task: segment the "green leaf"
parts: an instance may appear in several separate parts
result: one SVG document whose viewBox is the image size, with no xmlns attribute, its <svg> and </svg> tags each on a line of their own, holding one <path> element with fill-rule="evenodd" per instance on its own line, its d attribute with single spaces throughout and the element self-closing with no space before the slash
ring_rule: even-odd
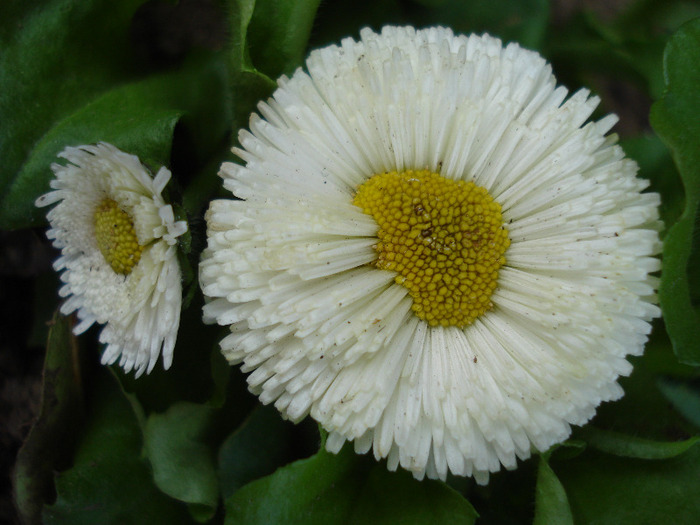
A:
<svg viewBox="0 0 700 525">
<path fill-rule="evenodd" d="M 572 460 L 551 464 L 567 492 L 576 525 L 631 525 L 665 523 L 700 523 L 700 447 L 695 446 L 675 458 L 653 461 L 619 457 L 591 450 Z"/>
<path fill-rule="evenodd" d="M 547 453 L 540 455 L 539 466 L 537 476 L 534 525 L 573 525 L 574 522 L 565 489 L 549 465 Z"/>
<path fill-rule="evenodd" d="M 675 409 L 693 424 L 700 429 L 700 391 L 696 385 L 694 386 L 688 382 L 675 381 L 667 378 L 663 378 L 658 381 L 659 388 L 664 395 L 672 404 Z"/>
<path fill-rule="evenodd" d="M 663 319 L 657 319 L 652 322 L 652 332 L 644 350 L 644 355 L 642 359 L 642 366 L 654 376 L 666 376 L 680 378 L 687 378 L 697 376 L 697 371 L 696 367 L 685 364 L 679 362 L 674 353 L 672 344 L 664 328 Z M 656 377 L 649 377 L 650 383 L 646 388 L 650 391 L 656 392 Z M 650 397 L 659 397 L 653 395 Z"/>
<path fill-rule="evenodd" d="M 673 458 L 683 453 L 700 441 L 700 437 L 693 437 L 684 441 L 666 442 L 656 441 L 612 431 L 600 429 L 589 425 L 579 432 L 578 437 L 585 440 L 589 446 L 606 453 L 618 456 L 633 458 L 653 460 Z"/>
<path fill-rule="evenodd" d="M 561 460 L 570 459 L 578 456 L 585 451 L 587 445 L 586 442 L 580 439 L 567 439 L 569 440 L 553 446 L 545 453 L 548 461 L 553 460 Z"/>
<path fill-rule="evenodd" d="M 257 0 L 251 20 L 248 27 L 247 42 L 252 63 L 259 71 L 263 71 L 269 77 L 275 79 L 283 74 L 289 74 L 301 65 L 306 53 L 306 48 L 314 19 L 320 0 L 299 0 L 292 2 L 281 2 L 274 0 Z"/>
<path fill-rule="evenodd" d="M 147 420 L 144 433 L 145 449 L 152 465 L 155 484 L 166 494 L 191 505 L 190 509 L 194 517 L 199 521 L 206 521 L 212 517 L 217 507 L 219 491 L 219 485 L 214 463 L 213 452 L 209 443 L 216 410 L 208 406 L 182 402 L 174 405 L 162 414 L 152 414 Z"/>
<path fill-rule="evenodd" d="M 89 393 L 90 404 L 86 426 L 77 449 L 72 467 L 56 476 L 57 502 L 44 508 L 43 523 L 50 525 L 95 525 L 122 524 L 165 525 L 189 523 L 186 507 L 162 494 L 154 485 L 148 465 L 140 456 L 142 445 L 141 433 L 136 417 L 114 378 L 104 366 L 94 369 L 93 386 Z"/>
<path fill-rule="evenodd" d="M 255 108 L 257 102 L 271 95 L 276 86 L 275 82 L 265 74 L 255 69 L 250 58 L 248 46 L 248 32 L 255 6 L 255 0 L 228 0 L 229 26 L 231 30 L 231 35 L 229 47 L 229 54 L 231 77 L 231 95 L 233 99 L 233 116 L 234 130 L 247 124 L 249 115 Z"/>
<path fill-rule="evenodd" d="M 661 194 L 661 205 L 660 210 L 662 219 L 666 225 L 674 224 L 683 212 L 684 202 L 684 196 L 681 181 L 668 149 L 657 135 L 645 135 L 625 139 L 620 142 L 627 155 L 639 164 L 639 176 L 649 180 L 651 184 L 649 190 Z"/>
<path fill-rule="evenodd" d="M 0 58 L 0 156 L 3 160 L 3 168 L 0 172 L 0 224 L 4 229 L 30 225 L 40 215 L 29 212 L 31 197 L 24 194 L 7 196 L 35 144 L 50 128 L 112 85 L 135 77 L 137 69 L 129 40 L 129 27 L 134 13 L 145 0 L 128 0 L 117 2 L 106 0 L 50 0 L 38 6 L 36 2 L 25 2 L 21 9 L 18 2 L 3 2 L 0 13 L 4 28 L 0 33 L 2 51 Z M 36 188 L 44 186 L 37 182 Z"/>
<path fill-rule="evenodd" d="M 683 363 L 700 365 L 700 317 L 691 295 L 700 293 L 690 289 L 691 282 L 688 271 L 698 272 L 697 264 L 689 266 L 695 240 L 697 254 L 700 237 L 696 234 L 698 209 L 700 202 L 700 102 L 700 70 L 697 66 L 700 61 L 700 18 L 684 25 L 670 40 L 664 53 L 664 67 L 667 89 L 663 98 L 653 105 L 651 115 L 651 122 L 656 132 L 671 151 L 685 188 L 685 208 L 679 220 L 669 229 L 664 241 L 663 258 L 663 271 L 659 291 L 659 298 L 666 326 L 677 357 Z M 696 280 L 694 286 L 700 286 L 700 281 Z"/>
<path fill-rule="evenodd" d="M 431 480 L 417 481 L 407 471 L 387 472 L 385 463 L 377 463 L 373 459 L 355 455 L 350 447 L 346 445 L 337 456 L 322 450 L 313 457 L 293 463 L 279 470 L 275 474 L 248 484 L 226 500 L 226 524 L 284 523 L 289 524 L 375 524 L 474 523 L 477 515 L 472 506 L 456 492 L 443 483 Z"/>
<path fill-rule="evenodd" d="M 81 367 L 79 352 L 75 338 L 71 331 L 71 319 L 55 313 L 48 337 L 47 349 L 43 373 L 42 396 L 38 417 L 18 454 L 14 475 L 15 502 L 24 521 L 28 523 L 39 523 L 43 506 L 53 492 L 53 473 L 60 468 L 65 468 L 69 463 L 77 435 L 75 429 L 81 427 L 84 414 L 82 395 Z"/>
<path fill-rule="evenodd" d="M 218 467 L 221 486 L 221 492 L 224 498 L 228 498 L 245 484 L 259 478 L 273 473 L 291 453 L 291 438 L 290 423 L 282 420 L 278 412 L 272 406 L 258 406 L 244 423 L 233 433 L 226 440 L 222 445 L 219 452 Z"/>
<path fill-rule="evenodd" d="M 4 221 L 11 227 L 25 226 L 36 223 L 47 211 L 34 207 L 34 200 L 42 193 L 48 191 L 52 174 L 49 165 L 58 160 L 55 156 L 68 145 L 88 144 L 103 141 L 111 143 L 125 151 L 136 155 L 155 172 L 162 166 L 170 164 L 171 147 L 175 126 L 182 120 L 199 132 L 191 134 L 200 142 L 209 142 L 217 145 L 225 131 L 222 121 L 229 114 L 221 105 L 225 88 L 223 62 L 213 59 L 193 60 L 183 69 L 112 89 L 60 121 L 38 141 L 20 172 L 13 181 L 0 212 L 0 224 Z M 202 144 L 200 148 L 213 148 L 212 144 Z"/>
</svg>

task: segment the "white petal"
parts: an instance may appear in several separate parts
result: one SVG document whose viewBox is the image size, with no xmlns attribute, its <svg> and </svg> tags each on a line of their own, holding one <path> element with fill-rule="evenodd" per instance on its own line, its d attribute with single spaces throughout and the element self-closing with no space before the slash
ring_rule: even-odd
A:
<svg viewBox="0 0 700 525">
<path fill-rule="evenodd" d="M 106 143 L 66 148 L 59 156 L 69 161 L 66 165 L 52 164 L 55 177 L 50 186 L 55 190 L 37 199 L 37 206 L 59 203 L 46 214 L 52 228 L 46 234 L 63 253 L 54 264 L 64 284 L 58 293 L 66 299 L 60 311 L 67 314 L 76 311 L 80 321 L 74 328 L 75 333 L 81 333 L 95 322 L 104 324 L 99 340 L 106 345 L 101 362 L 107 364 L 118 362 L 127 371 L 135 370 L 137 375 L 151 371 L 161 354 L 165 369 L 170 366 L 179 322 L 181 298 L 180 270 L 174 250 L 168 248 L 187 228 L 184 222 L 175 222 L 171 206 L 164 203 L 161 194 L 170 177 L 170 172 L 163 167 L 154 180 L 135 156 L 127 154 Z M 128 275 L 116 274 L 99 250 L 94 235 L 94 207 L 106 198 L 114 200 L 132 219 L 139 242 L 146 245 L 139 261 Z M 171 236 L 165 241 L 152 233 L 160 226 Z"/>
<path fill-rule="evenodd" d="M 584 89 L 567 98 L 567 89 L 558 86 L 549 66 L 538 54 L 484 35 L 456 36 L 446 28 L 385 27 L 379 35 L 365 28 L 360 38 L 311 52 L 304 70 L 279 80 L 279 87 L 250 120 L 250 129 L 239 133 L 240 148 L 233 149 L 244 164 L 225 163 L 220 170 L 226 188 L 241 200 L 214 200 L 207 214 L 208 242 L 200 267 L 200 281 L 207 300 L 204 320 L 231 326 L 231 333 L 220 342 L 229 362 L 242 364 L 252 391 L 295 422 L 308 414 L 329 431 L 326 448 L 337 453 L 346 441 L 354 441 L 355 451 L 387 459 L 388 469 L 405 468 L 417 477 L 445 478 L 449 472 L 487 483 L 490 474 L 566 439 L 572 426 L 588 422 L 601 402 L 622 396 L 617 377 L 631 373 L 625 356 L 641 354 L 658 307 L 653 304 L 659 250 L 658 194 L 641 193 L 648 186 L 608 132 L 617 120 L 613 115 L 585 124 L 600 101 Z M 485 188 L 501 206 L 511 242 L 489 310 L 467 327 L 432 327 L 411 313 L 411 295 L 393 280 L 396 274 L 373 266 L 379 226 L 351 202 L 359 185 L 377 173 L 431 169 L 449 179 L 471 181 Z"/>
</svg>

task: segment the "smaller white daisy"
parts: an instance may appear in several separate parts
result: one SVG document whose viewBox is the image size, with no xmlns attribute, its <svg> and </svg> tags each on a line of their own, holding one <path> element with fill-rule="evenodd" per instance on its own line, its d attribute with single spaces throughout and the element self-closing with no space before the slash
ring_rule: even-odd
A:
<svg viewBox="0 0 700 525">
<path fill-rule="evenodd" d="M 161 352 L 164 369 L 170 368 L 179 324 L 182 295 L 180 270 L 175 247 L 178 237 L 187 231 L 187 222 L 175 220 L 172 206 L 166 203 L 161 195 L 172 174 L 163 166 L 153 179 L 136 156 L 128 154 L 107 143 L 66 148 L 59 156 L 67 160 L 68 165 L 52 164 L 55 177 L 51 182 L 52 191 L 38 198 L 35 204 L 40 207 L 58 203 L 46 216 L 51 226 L 46 235 L 62 253 L 53 265 L 64 284 L 58 293 L 66 299 L 60 310 L 65 316 L 76 311 L 79 322 L 73 329 L 76 335 L 84 332 L 95 322 L 105 325 L 99 338 L 106 346 L 102 359 L 103 364 L 119 363 L 127 373 L 134 369 L 137 377 L 152 370 Z"/>
</svg>

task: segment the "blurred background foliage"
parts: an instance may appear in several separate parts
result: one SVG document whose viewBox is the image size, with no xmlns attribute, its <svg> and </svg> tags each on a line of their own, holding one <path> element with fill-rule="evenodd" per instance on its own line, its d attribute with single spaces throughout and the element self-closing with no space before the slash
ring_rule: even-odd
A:
<svg viewBox="0 0 700 525">
<path fill-rule="evenodd" d="M 698 214 L 700 187 L 700 2 L 675 0 L 370 0 L 122 0 L 7 0 L 0 5 L 0 335 L 0 438 L 3 470 L 0 521 L 55 524 L 290 523 L 378 523 L 583 524 L 700 523 L 700 377 L 700 240 Z M 311 420 L 294 427 L 247 393 L 244 374 L 226 364 L 216 348 L 224 330 L 200 324 L 202 298 L 196 287 L 196 263 L 204 241 L 203 213 L 210 199 L 222 194 L 216 173 L 222 160 L 234 160 L 229 150 L 257 102 L 273 93 L 276 78 L 300 68 L 308 51 L 386 24 L 446 25 L 461 33 L 486 32 L 536 50 L 551 61 L 559 82 L 574 90 L 586 85 L 603 99 L 597 114 L 618 113 L 621 143 L 663 199 L 662 216 L 666 224 L 660 299 L 665 321 L 657 321 L 644 357 L 634 358 L 634 373 L 620 381 L 627 394 L 621 401 L 602 405 L 595 419 L 564 444 L 522 463 L 516 471 L 497 473 L 485 488 L 463 478 L 418 482 L 405 472 L 389 473 L 383 464 L 345 449 L 337 457 L 319 449 L 323 437 Z M 106 141 L 139 156 L 155 172 L 162 164 L 171 167 L 176 184 L 171 197 L 191 223 L 192 243 L 181 248 L 191 302 L 183 314 L 173 367 L 136 380 L 117 369 L 100 366 L 95 328 L 78 341 L 71 335 L 71 320 L 56 315 L 58 279 L 49 266 L 55 255 L 43 236 L 45 216 L 32 202 L 49 188 L 50 165 L 64 146 Z"/>
</svg>

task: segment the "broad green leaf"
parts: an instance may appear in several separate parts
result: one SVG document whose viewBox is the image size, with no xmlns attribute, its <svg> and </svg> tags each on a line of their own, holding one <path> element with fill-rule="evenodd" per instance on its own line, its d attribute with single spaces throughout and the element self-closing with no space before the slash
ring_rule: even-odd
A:
<svg viewBox="0 0 700 525">
<path fill-rule="evenodd" d="M 146 422 L 144 434 L 145 450 L 152 466 L 155 484 L 167 495 L 191 505 L 191 512 L 200 522 L 210 519 L 216 510 L 219 494 L 219 485 L 214 463 L 214 453 L 210 445 L 212 429 L 215 423 L 216 410 L 205 405 L 183 402 L 172 406 L 164 413 L 151 415 Z"/>
<path fill-rule="evenodd" d="M 53 492 L 53 471 L 66 467 L 69 463 L 76 437 L 75 429 L 81 426 L 84 414 L 80 356 L 75 338 L 71 332 L 71 319 L 55 313 L 49 334 L 43 373 L 42 396 L 38 417 L 18 454 L 14 475 L 15 502 L 22 517 L 27 523 L 39 523 L 43 506 Z"/>
<path fill-rule="evenodd" d="M 293 435 L 290 428 L 291 424 L 282 420 L 278 412 L 272 406 L 258 406 L 241 426 L 225 440 L 219 451 L 218 466 L 222 495 L 226 499 L 248 482 L 273 473 L 291 454 L 291 439 Z"/>
<path fill-rule="evenodd" d="M 28 2 L 3 2 L 0 6 L 0 18 L 3 22 L 0 26 L 0 45 L 4 50 L 8 45 L 20 27 L 22 27 L 22 20 L 30 15 L 33 10 L 39 7 L 36 2 L 26 1 Z"/>
<path fill-rule="evenodd" d="M 38 141 L 20 172 L 14 180 L 5 199 L 4 217 L 13 226 L 32 224 L 47 212 L 34 206 L 34 200 L 42 193 L 48 191 L 52 173 L 49 166 L 59 160 L 55 156 L 68 145 L 88 144 L 102 141 L 111 143 L 129 153 L 135 154 L 155 172 L 162 166 L 170 164 L 171 147 L 175 126 L 182 121 L 197 130 L 207 129 L 209 133 L 192 133 L 200 143 L 207 139 L 217 145 L 224 133 L 222 117 L 227 111 L 220 106 L 225 88 L 225 74 L 221 64 L 214 60 L 193 61 L 188 67 L 169 73 L 151 77 L 145 80 L 121 86 L 108 91 L 59 122 Z M 201 149 L 213 147 L 202 144 Z"/>
<path fill-rule="evenodd" d="M 211 519 L 218 508 L 220 493 L 216 462 L 216 453 L 225 437 L 245 419 L 256 399 L 247 393 L 245 380 L 240 371 L 229 366 L 216 346 L 210 343 L 210 336 L 218 334 L 218 330 L 211 330 L 203 337 L 201 327 L 201 304 L 188 310 L 183 333 L 176 347 L 173 367 L 168 371 L 135 379 L 120 374 L 121 380 L 137 413 L 144 413 L 144 452 L 151 464 L 155 483 L 163 493 L 187 504 L 192 516 L 201 522 Z M 202 348 L 212 348 L 210 356 L 202 355 Z M 195 319 L 200 322 L 200 331 L 194 324 Z M 193 403 L 190 399 L 200 399 L 204 402 Z"/>
<path fill-rule="evenodd" d="M 255 69 L 250 58 L 248 42 L 248 32 L 255 6 L 255 0 L 228 0 L 229 20 L 229 26 L 231 30 L 229 49 L 229 56 L 231 76 L 231 96 L 233 100 L 233 118 L 234 130 L 247 124 L 250 113 L 255 110 L 257 102 L 271 95 L 276 86 L 275 82 L 263 73 Z"/>
<path fill-rule="evenodd" d="M 246 485 L 226 500 L 226 524 L 282 523 L 306 525 L 361 524 L 375 524 L 474 523 L 477 515 L 470 503 L 443 483 L 431 480 L 417 481 L 406 471 L 388 472 L 385 464 L 375 462 L 372 458 L 357 456 L 348 445 L 337 456 L 322 450 L 311 458 L 298 461 L 280 469 L 274 474 Z"/>
<path fill-rule="evenodd" d="M 141 458 L 142 440 L 140 428 L 128 401 L 124 397 L 115 379 L 106 367 L 97 367 L 92 373 L 92 388 L 89 393 L 89 403 L 87 421 L 75 454 L 73 465 L 56 476 L 56 503 L 44 508 L 43 523 L 50 525 L 95 525 L 123 524 L 164 525 L 190 523 L 186 506 L 167 497 L 155 487 L 147 462 Z"/>
<path fill-rule="evenodd" d="M 629 138 L 621 141 L 622 146 L 628 156 L 637 161 L 639 168 L 639 176 L 650 181 L 651 185 L 648 191 L 653 191 L 659 193 L 661 197 L 661 217 L 666 225 L 674 224 L 683 212 L 684 198 L 681 181 L 668 149 L 656 135 L 645 135 Z M 662 236 L 666 233 L 662 231 Z"/>
<path fill-rule="evenodd" d="M 684 453 L 671 459 L 653 461 L 619 457 L 591 450 L 572 460 L 551 464 L 567 493 L 575 524 L 580 525 L 631 525 L 664 523 L 683 524 L 700 523 L 700 447 L 694 446 Z"/>
<path fill-rule="evenodd" d="M 664 395 L 672 404 L 675 409 L 699 429 L 700 427 L 700 389 L 697 384 L 694 385 L 689 382 L 674 381 L 674 380 L 662 378 L 658 381 L 658 385 L 661 391 Z"/>
<path fill-rule="evenodd" d="M 578 433 L 578 437 L 585 440 L 589 446 L 606 453 L 618 456 L 652 460 L 673 458 L 683 453 L 700 441 L 700 436 L 681 441 L 665 442 L 656 441 L 612 431 L 600 429 L 589 425 Z"/>
<path fill-rule="evenodd" d="M 700 18 L 684 25 L 669 41 L 664 56 L 664 68 L 667 88 L 663 98 L 652 106 L 651 121 L 654 129 L 671 151 L 685 188 L 685 208 L 679 220 L 668 231 L 664 239 L 663 260 L 664 265 L 659 291 L 659 298 L 666 326 L 678 359 L 682 362 L 696 365 L 700 364 L 700 314 L 692 300 L 699 292 L 690 288 L 689 270 L 697 275 L 698 265 L 690 266 L 694 242 L 696 255 L 700 239 L 697 234 L 697 218 L 700 201 L 700 111 L 700 67 Z M 700 281 L 695 280 L 694 287 L 700 286 Z"/>
<path fill-rule="evenodd" d="M 306 53 L 306 46 L 320 0 L 301 0 L 281 3 L 275 0 L 256 0 L 252 18 L 248 27 L 247 40 L 252 64 L 271 78 L 275 79 L 284 74 L 290 74 L 301 65 Z"/>
<path fill-rule="evenodd" d="M 574 522 L 565 489 L 548 463 L 548 455 L 544 454 L 540 455 L 535 498 L 535 510 L 534 525 L 573 525 Z"/>
<path fill-rule="evenodd" d="M 137 69 L 129 39 L 129 27 L 133 14 L 145 0 L 128 0 L 117 2 L 106 0 L 51 0 L 39 4 L 32 2 L 20 9 L 17 2 L 3 2 L 0 14 L 8 11 L 8 24 L 0 33 L 3 48 L 0 57 L 0 156 L 3 160 L 3 168 L 0 172 L 0 225 L 4 228 L 22 227 L 33 223 L 41 215 L 29 212 L 32 196 L 23 193 L 9 192 L 35 144 L 50 128 L 112 85 L 135 77 Z M 45 180 L 34 183 L 34 188 L 42 188 Z"/>
</svg>

